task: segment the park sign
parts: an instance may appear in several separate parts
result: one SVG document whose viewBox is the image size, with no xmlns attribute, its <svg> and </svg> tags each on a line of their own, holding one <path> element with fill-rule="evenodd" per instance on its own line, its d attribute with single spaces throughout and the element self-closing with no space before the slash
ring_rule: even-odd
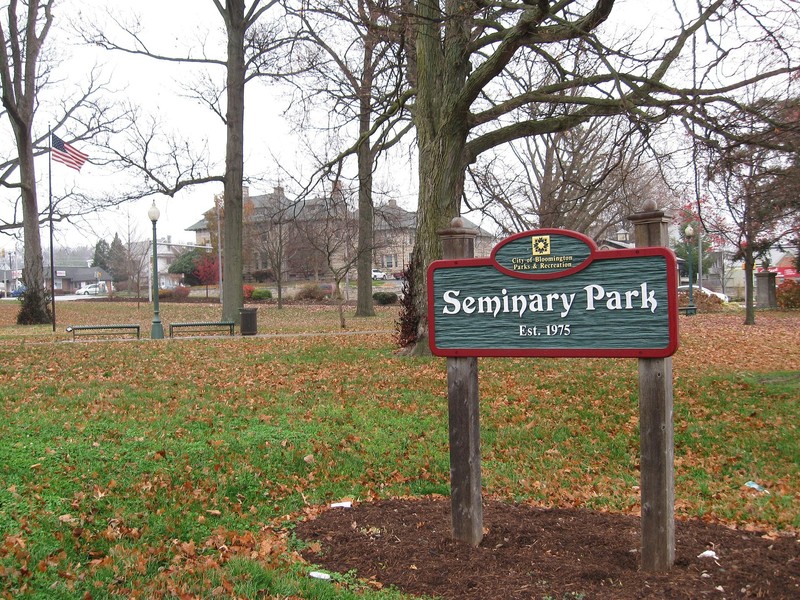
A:
<svg viewBox="0 0 800 600">
<path fill-rule="evenodd" d="M 434 261 L 428 269 L 429 342 L 433 354 L 446 357 L 510 356 L 665 358 L 677 350 L 677 267 L 674 254 L 664 246 L 601 251 L 591 239 L 577 232 L 557 229 L 540 229 L 513 235 L 496 245 L 489 258 Z"/>
</svg>

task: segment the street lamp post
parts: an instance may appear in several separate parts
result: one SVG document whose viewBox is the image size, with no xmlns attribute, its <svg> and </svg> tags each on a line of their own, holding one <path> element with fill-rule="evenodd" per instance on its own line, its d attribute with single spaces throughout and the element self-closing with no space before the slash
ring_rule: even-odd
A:
<svg viewBox="0 0 800 600">
<path fill-rule="evenodd" d="M 164 335 L 163 326 L 160 319 L 159 310 L 158 277 L 157 252 L 157 241 L 156 224 L 160 214 L 154 200 L 152 205 L 148 211 L 148 216 L 152 223 L 153 229 L 153 242 L 152 289 L 154 309 L 154 315 L 151 330 L 151 339 L 163 339 Z"/>
<path fill-rule="evenodd" d="M 687 243 L 687 260 L 689 284 L 689 302 L 686 313 L 688 315 L 696 315 L 696 307 L 694 303 L 693 290 L 692 256 L 692 239 L 694 235 L 694 230 L 691 225 L 687 225 L 685 232 Z"/>
</svg>

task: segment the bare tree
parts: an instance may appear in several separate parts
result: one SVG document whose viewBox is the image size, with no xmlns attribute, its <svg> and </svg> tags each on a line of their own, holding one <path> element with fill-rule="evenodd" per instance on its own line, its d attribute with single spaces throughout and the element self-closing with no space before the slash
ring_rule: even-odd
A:
<svg viewBox="0 0 800 600">
<path fill-rule="evenodd" d="M 795 101 L 762 99 L 747 112 L 736 110 L 730 116 L 728 135 L 736 135 L 732 142 L 719 135 L 713 135 L 706 139 L 706 146 L 709 157 L 709 190 L 724 218 L 713 218 L 706 209 L 701 214 L 706 229 L 725 238 L 736 250 L 736 258 L 743 260 L 745 275 L 746 326 L 755 324 L 755 309 L 753 276 L 758 256 L 767 256 L 771 248 L 782 241 L 789 241 L 800 235 L 800 163 L 797 156 L 800 149 L 800 112 Z M 762 115 L 769 115 L 771 122 L 766 124 L 761 121 Z"/>
<path fill-rule="evenodd" d="M 50 113 L 50 127 L 69 143 L 78 145 L 95 144 L 109 135 L 116 135 L 125 130 L 130 120 L 130 108 L 107 100 L 111 91 L 99 68 L 91 69 L 80 89 L 67 95 L 61 92 L 57 108 L 43 98 L 56 86 L 43 81 L 37 91 L 40 114 L 43 104 Z M 53 190 L 51 206 L 38 206 L 38 224 L 42 225 L 49 222 L 79 225 L 84 217 L 96 214 L 98 210 L 117 206 L 130 199 L 116 190 L 112 193 L 95 192 L 89 193 L 73 186 L 65 190 L 59 186 Z M 23 198 L 20 192 L 20 158 L 16 147 L 9 155 L 0 158 L 0 187 L 11 191 L 8 202 L 9 210 L 5 216 L 0 218 L 0 233 L 12 235 L 23 229 Z M 35 158 L 45 155 L 49 151 L 48 131 L 34 123 L 33 152 Z M 0 115 L 0 123 L 7 113 L 3 111 Z M 90 162 L 98 163 L 93 155 Z M 69 131 L 69 135 L 64 134 L 63 130 Z"/>
<path fill-rule="evenodd" d="M 38 206 L 35 157 L 45 153 L 49 147 L 49 128 L 46 134 L 42 126 L 36 127 L 37 113 L 44 101 L 43 94 L 47 88 L 56 84 L 54 54 L 48 52 L 47 43 L 53 24 L 53 6 L 56 0 L 8 0 L 4 10 L 5 17 L 0 24 L 0 82 L 2 86 L 3 117 L 7 118 L 13 132 L 16 155 L 0 161 L 0 186 L 16 191 L 21 210 L 14 209 L 11 219 L 2 224 L 3 231 L 22 227 L 24 239 L 24 256 L 23 281 L 27 289 L 18 318 L 21 325 L 52 322 L 45 289 L 42 252 L 39 225 L 45 216 Z M 98 96 L 103 86 L 95 70 L 84 89 L 77 94 L 63 98 L 53 109 L 56 115 L 54 129 L 68 128 L 72 133 L 64 139 L 69 142 L 89 140 L 101 132 L 113 129 L 116 119 Z M 47 219 L 55 217 L 48 208 Z M 62 211 L 59 218 L 65 218 Z"/>
<path fill-rule="evenodd" d="M 147 280 L 150 272 L 151 243 L 148 237 L 141 235 L 132 216 L 128 212 L 126 216 L 125 229 L 123 233 L 123 242 L 125 254 L 125 270 L 128 276 L 129 287 L 127 292 L 131 292 L 131 284 L 135 282 L 135 288 L 137 303 L 141 300 L 142 279 Z"/>
<path fill-rule="evenodd" d="M 294 223 L 302 235 L 306 245 L 323 258 L 327 270 L 333 275 L 335 288 L 334 294 L 338 301 L 338 307 L 341 329 L 346 327 L 343 307 L 344 297 L 341 287 L 347 276 L 359 259 L 357 244 L 358 234 L 357 216 L 348 204 L 347 197 L 337 180 L 330 193 L 305 203 L 303 215 Z"/>
<path fill-rule="evenodd" d="M 278 4 L 278 0 L 252 0 L 249 4 L 244 0 L 211 0 L 224 25 L 226 50 L 224 59 L 205 56 L 205 48 L 179 56 L 171 56 L 150 48 L 135 25 L 123 25 L 121 35 L 127 37 L 127 42 L 112 39 L 103 28 L 88 28 L 87 39 L 101 47 L 161 61 L 200 65 L 225 70 L 224 84 L 208 74 L 188 90 L 211 109 L 223 122 L 226 128 L 225 168 L 223 174 L 214 174 L 203 150 L 192 150 L 185 142 L 172 138 L 161 140 L 169 150 L 160 156 L 153 148 L 158 139 L 157 127 L 151 126 L 138 130 L 135 150 L 110 148 L 116 159 L 147 176 L 155 191 L 171 196 L 187 186 L 215 181 L 224 183 L 224 238 L 227 243 L 224 254 L 223 319 L 239 322 L 239 310 L 243 305 L 243 249 L 244 112 L 245 84 L 256 78 L 276 75 L 282 69 L 274 63 L 276 48 L 288 40 L 279 37 L 279 28 L 264 23 L 265 14 Z"/>
<path fill-rule="evenodd" d="M 638 209 L 645 198 L 657 196 L 662 208 L 668 195 L 665 180 L 653 159 L 647 160 L 647 149 L 644 140 L 621 120 L 613 119 L 590 126 L 581 126 L 562 132 L 515 141 L 505 147 L 489 152 L 468 170 L 469 181 L 476 196 L 465 195 L 464 205 L 469 210 L 477 210 L 495 222 L 502 233 L 506 235 L 533 228 L 567 228 L 584 233 L 596 239 L 625 225 L 625 217 Z"/>
<path fill-rule="evenodd" d="M 674 24 L 674 30 L 646 47 L 635 32 L 622 41 L 611 41 L 602 24 L 618 12 L 615 0 L 567 0 L 512 3 L 471 0 L 403 0 L 404 7 L 413 14 L 412 36 L 416 54 L 408 62 L 408 76 L 415 90 L 414 117 L 419 143 L 419 211 L 414 260 L 418 266 L 412 287 L 420 319 L 419 342 L 427 339 L 425 265 L 442 254 L 437 232 L 460 212 L 466 168 L 485 152 L 513 140 L 562 132 L 601 117 L 622 114 L 642 123 L 663 121 L 675 116 L 712 123 L 716 106 L 739 102 L 741 91 L 765 81 L 788 83 L 798 64 L 795 41 L 782 34 L 797 30 L 798 16 L 792 2 L 781 0 L 766 2 L 712 0 L 692 6 L 672 2 L 671 13 L 663 15 L 662 25 Z M 697 67 L 704 73 L 697 87 L 683 83 L 692 79 L 682 63 L 695 44 L 701 47 L 704 62 Z M 501 83 L 510 76 L 526 83 L 514 89 Z M 424 352 L 428 343 L 420 343 L 416 348 Z M 575 60 L 577 52 L 589 60 Z"/>
<path fill-rule="evenodd" d="M 311 47 L 305 54 L 310 66 L 295 82 L 305 111 L 299 117 L 305 122 L 310 108 L 318 110 L 321 97 L 326 100 L 338 122 L 325 124 L 327 129 L 336 131 L 339 136 L 352 125 L 355 143 L 326 166 L 335 167 L 345 154 L 354 153 L 357 163 L 359 232 L 357 316 L 374 316 L 371 273 L 374 244 L 374 226 L 373 175 L 379 155 L 400 141 L 412 127 L 408 115 L 397 109 L 397 100 L 406 86 L 401 70 L 404 52 L 401 42 L 407 23 L 406 17 L 397 4 L 383 0 L 326 0 L 310 4 L 293 13 L 301 22 L 297 38 Z"/>
<path fill-rule="evenodd" d="M 293 231 L 297 220 L 300 207 L 297 203 L 290 202 L 286 196 L 282 187 L 277 187 L 272 196 L 273 202 L 266 202 L 253 209 L 253 230 L 255 250 L 264 258 L 276 284 L 278 305 L 279 309 L 283 307 L 283 289 L 288 266 L 298 248 L 291 244 Z"/>
</svg>

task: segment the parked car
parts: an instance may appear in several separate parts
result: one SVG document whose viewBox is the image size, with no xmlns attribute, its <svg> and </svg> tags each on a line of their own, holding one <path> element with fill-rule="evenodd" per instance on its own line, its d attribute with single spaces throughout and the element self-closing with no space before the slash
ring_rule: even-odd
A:
<svg viewBox="0 0 800 600">
<path fill-rule="evenodd" d="M 701 293 L 711 296 L 715 296 L 725 303 L 729 302 L 729 297 L 722 293 L 715 292 L 707 288 L 694 285 L 692 287 L 694 294 Z M 684 293 L 688 294 L 689 290 L 689 285 L 682 285 L 678 287 L 678 293 Z"/>
<path fill-rule="evenodd" d="M 11 291 L 10 294 L 11 297 L 18 298 L 24 295 L 26 291 L 26 287 L 23 285 Z"/>
<path fill-rule="evenodd" d="M 105 294 L 105 287 L 98 284 L 90 284 L 84 285 L 82 287 L 75 291 L 75 294 L 80 295 L 96 295 Z"/>
<path fill-rule="evenodd" d="M 386 280 L 388 275 L 384 272 L 378 269 L 372 269 L 372 279 L 375 280 Z"/>
</svg>

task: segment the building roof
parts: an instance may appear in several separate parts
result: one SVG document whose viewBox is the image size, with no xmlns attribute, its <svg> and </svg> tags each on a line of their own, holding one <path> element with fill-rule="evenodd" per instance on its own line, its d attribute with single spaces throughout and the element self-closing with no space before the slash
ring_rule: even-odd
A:
<svg viewBox="0 0 800 600">
<path fill-rule="evenodd" d="M 204 217 L 192 225 L 186 228 L 185 231 L 203 231 L 208 229 L 208 220 Z"/>
<path fill-rule="evenodd" d="M 390 199 L 386 205 L 376 206 L 374 210 L 375 218 L 375 227 L 378 230 L 393 229 L 416 229 L 416 213 L 408 211 L 398 206 L 394 199 Z"/>
<path fill-rule="evenodd" d="M 60 266 L 55 264 L 56 277 L 63 277 L 75 281 L 91 281 L 95 280 L 106 281 L 111 280 L 111 275 L 106 271 L 99 267 L 91 267 L 83 266 L 79 267 L 67 266 Z M 51 271 L 46 268 L 46 276 L 49 277 Z M 64 275 L 57 275 L 63 271 Z"/>
<path fill-rule="evenodd" d="M 322 211 L 328 210 L 329 203 L 322 197 L 308 198 L 298 201 L 292 201 L 285 195 L 284 188 L 276 186 L 271 193 L 251 196 L 245 187 L 245 204 L 249 203 L 253 212 L 251 219 L 256 222 L 276 219 L 280 217 L 285 221 L 293 220 L 312 219 Z M 401 208 L 394 199 L 390 199 L 387 204 L 374 207 L 375 230 L 415 230 L 417 222 L 417 213 Z M 208 210 L 202 219 L 185 229 L 187 231 L 208 231 L 209 223 L 206 217 L 214 208 Z M 466 227 L 478 230 L 480 237 L 493 238 L 493 234 L 466 218 L 462 217 Z M 359 211 L 354 211 L 351 216 L 356 219 Z"/>
<path fill-rule="evenodd" d="M 479 237 L 485 237 L 492 238 L 497 237 L 487 230 L 484 229 L 477 224 L 473 222 L 469 219 L 461 215 L 465 227 L 478 230 Z"/>
<path fill-rule="evenodd" d="M 415 230 L 417 222 L 417 213 L 412 211 L 408 211 L 398 206 L 395 200 L 391 199 L 386 205 L 375 207 L 376 229 L 404 229 Z M 493 234 L 467 218 L 462 216 L 462 219 L 466 228 L 477 230 L 480 237 L 493 238 Z"/>
</svg>

